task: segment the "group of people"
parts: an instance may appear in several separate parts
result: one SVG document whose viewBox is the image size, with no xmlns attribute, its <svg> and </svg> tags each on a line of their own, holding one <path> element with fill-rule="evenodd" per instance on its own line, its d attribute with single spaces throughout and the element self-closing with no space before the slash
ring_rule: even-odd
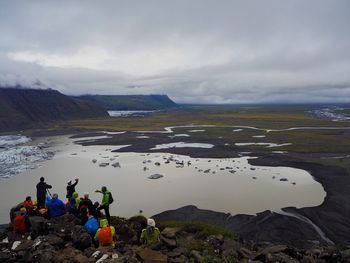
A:
<svg viewBox="0 0 350 263">
<path fill-rule="evenodd" d="M 30 222 L 29 217 L 34 216 L 42 216 L 48 219 L 58 217 L 68 213 L 72 214 L 80 219 L 85 229 L 92 237 L 98 245 L 115 247 L 116 232 L 115 228 L 111 225 L 111 220 L 109 211 L 109 207 L 114 201 L 111 193 L 105 185 L 99 190 L 94 191 L 102 194 L 102 199 L 101 203 L 97 202 L 93 203 L 90 199 L 87 191 L 81 199 L 75 189 L 79 181 L 76 177 L 75 182 L 69 181 L 66 188 L 67 192 L 66 196 L 67 200 L 65 203 L 59 198 L 57 193 L 51 194 L 49 189 L 52 189 L 52 186 L 46 183 L 42 176 L 36 187 L 37 191 L 37 199 L 34 203 L 29 195 L 24 202 L 11 209 L 10 216 L 15 233 L 22 234 L 30 230 Z M 160 242 L 160 234 L 159 229 L 155 227 L 155 221 L 152 219 L 147 219 L 147 228 L 143 229 L 140 238 L 141 244 L 153 245 Z M 102 218 L 101 210 L 104 210 L 105 218 Z"/>
</svg>

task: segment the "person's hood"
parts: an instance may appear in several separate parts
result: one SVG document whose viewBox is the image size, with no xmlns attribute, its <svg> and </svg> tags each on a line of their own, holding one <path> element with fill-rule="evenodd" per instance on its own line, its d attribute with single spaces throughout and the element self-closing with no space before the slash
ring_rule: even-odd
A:
<svg viewBox="0 0 350 263">
<path fill-rule="evenodd" d="M 77 192 L 75 192 L 71 195 L 75 198 L 78 198 L 79 196 Z"/>
<path fill-rule="evenodd" d="M 106 219 L 101 219 L 100 222 L 100 226 L 101 228 L 107 226 L 108 226 L 108 220 Z"/>
</svg>

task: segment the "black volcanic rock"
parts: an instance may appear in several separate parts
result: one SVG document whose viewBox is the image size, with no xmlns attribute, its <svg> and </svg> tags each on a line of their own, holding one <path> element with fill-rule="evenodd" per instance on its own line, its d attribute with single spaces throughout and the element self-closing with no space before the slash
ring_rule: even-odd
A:
<svg viewBox="0 0 350 263">
<path fill-rule="evenodd" d="M 349 262 L 350 249 L 342 246 L 333 246 L 313 245 L 308 249 L 304 247 L 300 249 L 281 242 L 256 242 L 252 240 L 243 240 L 226 231 L 222 232 L 216 227 L 197 222 L 188 222 L 175 227 L 159 221 L 157 224 L 161 232 L 160 241 L 156 247 L 141 245 L 139 241 L 141 230 L 147 226 L 147 220 L 142 216 L 138 216 L 128 219 L 112 216 L 111 221 L 117 232 L 116 247 L 95 247 L 91 237 L 85 231 L 79 220 L 75 220 L 74 215 L 66 215 L 47 221 L 50 226 L 49 233 L 34 237 L 29 233 L 15 236 L 11 228 L 6 228 L 0 239 L 0 262 L 6 263 L 45 262 L 57 263 L 62 262 L 82 263 L 107 262 L 157 262 L 161 263 L 172 262 L 260 262 L 264 263 L 279 262 L 291 263 L 298 262 L 322 262 L 326 263 L 341 262 Z M 199 210 L 192 206 L 177 210 L 182 216 L 187 211 L 191 211 L 198 215 L 202 213 L 207 214 L 206 210 Z M 269 216 L 270 212 L 265 212 L 260 216 Z M 259 224 L 263 222 L 255 222 Z"/>
<path fill-rule="evenodd" d="M 227 213 L 216 212 L 208 210 L 200 209 L 191 205 L 174 210 L 169 210 L 153 216 L 154 219 L 162 221 L 200 221 L 221 226 L 231 230 L 244 239 L 249 240 L 253 240 L 257 242 L 262 242 L 266 241 L 276 243 L 288 244 L 289 245 L 301 248 L 309 247 L 317 243 L 325 244 L 318 234 L 310 225 L 295 218 L 294 217 L 286 216 L 269 211 L 265 211 L 256 215 L 247 215 L 239 214 L 233 216 Z"/>
<path fill-rule="evenodd" d="M 82 118 L 108 116 L 108 113 L 103 109 L 93 103 L 74 99 L 63 94 L 55 90 L 49 89 L 34 89 L 12 88 L 0 88 L 0 130 L 10 130 L 35 126 L 32 124 L 44 123 L 57 120 L 77 119 Z"/>
</svg>

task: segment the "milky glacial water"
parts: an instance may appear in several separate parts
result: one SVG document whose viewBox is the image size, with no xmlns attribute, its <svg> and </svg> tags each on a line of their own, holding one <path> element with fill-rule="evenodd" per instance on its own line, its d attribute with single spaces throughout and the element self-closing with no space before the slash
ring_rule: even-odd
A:
<svg viewBox="0 0 350 263">
<path fill-rule="evenodd" d="M 157 111 L 153 110 L 111 110 L 113 111 L 108 111 L 108 114 L 112 117 L 121 117 L 136 116 L 142 116 L 146 114 L 149 114 Z"/>
<path fill-rule="evenodd" d="M 28 170 L 14 177 L 0 180 L 0 197 L 3 201 L 0 205 L 0 223 L 7 223 L 9 210 L 12 205 L 24 200 L 27 195 L 35 196 L 35 187 L 41 176 L 45 177 L 46 181 L 53 186 L 51 193 L 57 192 L 61 198 L 65 199 L 65 188 L 68 181 L 78 177 L 80 181 L 76 188 L 79 193 L 90 192 L 90 196 L 93 201 L 101 201 L 101 195 L 93 191 L 104 185 L 112 191 L 115 201 L 111 207 L 111 214 L 128 217 L 137 214 L 140 209 L 148 216 L 170 209 L 175 209 L 185 205 L 195 205 L 200 208 L 232 213 L 254 214 L 268 209 L 277 211 L 281 208 L 289 206 L 303 207 L 316 206 L 322 203 L 326 194 L 321 184 L 315 181 L 309 173 L 303 170 L 285 167 L 273 167 L 253 166 L 248 163 L 248 157 L 222 159 L 192 158 L 185 156 L 158 152 L 150 153 L 114 153 L 110 151 L 122 147 L 114 146 L 83 146 L 74 144 L 72 139 L 65 137 L 54 137 L 50 140 L 55 146 L 50 149 L 56 152 L 54 159 L 43 162 L 41 167 L 33 170 Z M 165 176 L 159 179 L 147 179 L 151 175 L 157 173 Z M 115 168 L 111 165 L 116 162 L 120 162 L 121 168 Z M 109 162 L 108 167 L 102 167 L 98 165 L 103 162 Z M 279 181 L 282 178 L 288 178 L 286 182 Z M 97 162 L 93 163 L 94 158 Z M 84 138 L 88 140 L 93 138 Z"/>
</svg>

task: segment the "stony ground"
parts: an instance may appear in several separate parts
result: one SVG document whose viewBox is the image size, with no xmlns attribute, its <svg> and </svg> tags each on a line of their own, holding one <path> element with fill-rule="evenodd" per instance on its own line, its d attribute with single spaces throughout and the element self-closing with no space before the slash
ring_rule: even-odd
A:
<svg viewBox="0 0 350 263">
<path fill-rule="evenodd" d="M 9 226 L 1 229 L 0 256 L 0 262 L 65 262 L 70 263 L 99 262 L 147 262 L 151 263 L 174 262 L 282 262 L 290 263 L 295 262 L 350 262 L 350 248 L 330 246 L 316 246 L 306 250 L 297 249 L 283 244 L 263 243 L 257 243 L 240 239 L 228 231 L 215 226 L 197 222 L 159 222 L 159 227 L 161 231 L 161 244 L 158 250 L 143 246 L 138 243 L 139 235 L 147 220 L 141 216 L 126 219 L 113 217 L 112 222 L 117 231 L 117 237 L 116 248 L 95 248 L 90 235 L 85 232 L 78 219 L 71 215 L 66 215 L 49 221 L 39 217 L 32 217 L 32 231 L 24 236 L 15 235 Z"/>
</svg>

